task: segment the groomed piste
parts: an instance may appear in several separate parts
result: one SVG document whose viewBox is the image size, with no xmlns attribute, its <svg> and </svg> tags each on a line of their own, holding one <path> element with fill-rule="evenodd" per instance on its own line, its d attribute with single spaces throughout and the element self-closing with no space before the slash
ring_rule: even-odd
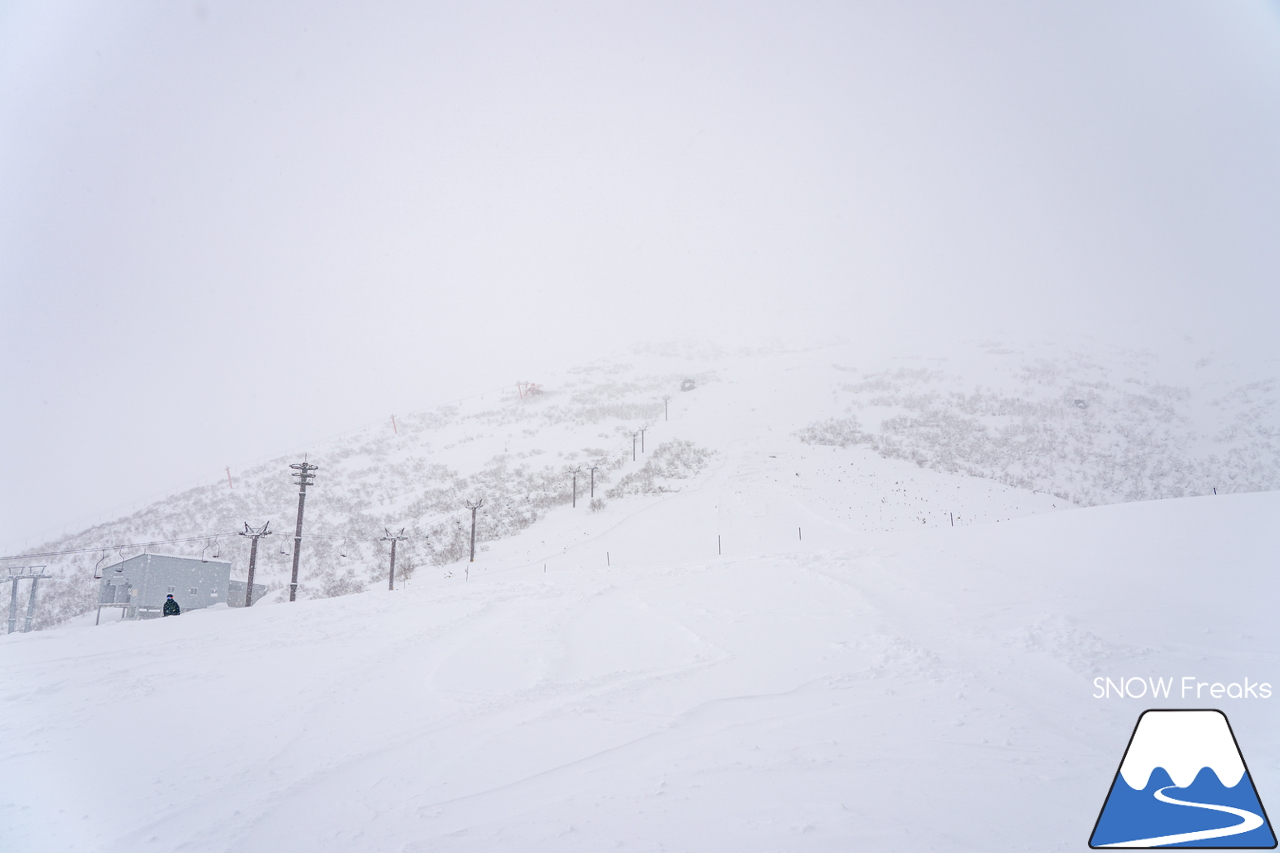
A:
<svg viewBox="0 0 1280 853">
<path fill-rule="evenodd" d="M 856 850 L 901 851 L 1078 850 L 1085 846 L 1142 702 L 1092 698 L 1098 674 L 1257 678 L 1273 663 L 1280 638 L 1274 614 L 1280 493 L 1222 494 L 1084 507 L 975 476 L 939 471 L 864 446 L 808 444 L 797 435 L 818 417 L 825 382 L 786 368 L 834 360 L 826 353 L 775 362 L 792 383 L 743 382 L 724 366 L 692 392 L 675 392 L 670 421 L 655 421 L 646 451 L 683 439 L 712 453 L 695 474 L 659 481 L 671 487 L 610 498 L 600 510 L 561 503 L 515 534 L 486 541 L 474 564 L 421 565 L 394 593 L 372 580 L 362 593 L 100 626 L 69 624 L 0 639 L 0 848 L 39 851 L 339 852 L 344 851 Z M 1227 707 L 1263 802 L 1280 788 L 1271 699 Z M 583 446 L 560 425 L 531 438 L 549 457 Z M 332 463 L 318 457 L 317 508 Z M 458 450 L 485 458 L 475 439 Z"/>
</svg>

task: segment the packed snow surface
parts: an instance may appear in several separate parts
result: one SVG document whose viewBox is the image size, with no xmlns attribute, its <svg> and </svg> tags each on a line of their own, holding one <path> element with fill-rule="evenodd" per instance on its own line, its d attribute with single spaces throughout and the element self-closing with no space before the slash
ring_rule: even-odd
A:
<svg viewBox="0 0 1280 853">
<path fill-rule="evenodd" d="M 789 544 L 720 556 L 700 529 L 732 489 L 732 470 L 695 492 L 676 496 L 540 563 L 389 592 L 8 637 L 3 643 L 2 847 L 23 851 L 676 850 L 1063 850 L 1083 847 L 1143 702 L 1093 699 L 1094 673 L 1271 679 L 1276 670 L 1274 553 L 1280 494 L 1185 499 L 1080 510 L 967 528 L 841 536 L 833 523 Z M 1246 700 L 1228 707 L 1264 801 L 1280 788 L 1279 746 L 1270 701 Z M 670 558 L 673 538 L 704 554 L 677 563 Z M 796 519 L 771 512 L 752 518 L 759 530 Z"/>
<path fill-rule="evenodd" d="M 475 562 L 422 560 L 413 576 L 388 592 L 381 553 L 366 542 L 357 594 L 200 611 L 148 622 L 80 622 L 0 638 L 0 849 L 28 851 L 308 851 L 906 851 L 1083 850 L 1138 716 L 1147 706 L 1205 708 L 1208 699 L 1097 698 L 1096 677 L 1279 682 L 1275 567 L 1280 491 L 1214 495 L 1204 481 L 1199 495 L 1085 508 L 1042 489 L 1003 482 L 835 429 L 828 443 L 804 441 L 804 430 L 847 404 L 803 359 L 725 365 L 670 401 L 670 420 L 649 408 L 647 445 L 631 463 L 629 435 L 586 418 L 514 414 L 502 434 L 457 419 L 440 426 L 473 462 L 443 459 L 464 473 L 492 457 L 495 437 L 517 452 L 585 463 L 583 435 L 610 434 L 611 488 L 634 484 L 593 509 L 588 500 L 549 502 L 484 542 Z M 348 497 L 323 509 L 325 479 L 316 479 L 317 524 L 333 521 L 344 506 L 368 527 L 430 502 L 397 486 L 398 464 L 430 474 L 429 458 L 396 449 L 394 433 L 346 456 Z M 1222 699 L 1264 804 L 1280 792 L 1280 736 L 1271 699 Z M 1077 483 L 1082 496 L 1105 492 L 1083 452 L 1032 476 Z M 1201 468 L 1175 466 L 1143 483 L 1172 490 Z M 180 506 L 220 506 L 197 494 L 138 518 L 181 519 Z M 1237 462 L 1264 478 L 1265 446 L 1255 438 Z M 287 473 L 263 471 L 282 480 L 276 525 L 290 520 Z M 237 512 L 275 492 L 235 491 Z M 301 552 L 304 574 L 326 553 L 313 541 Z M 327 559 L 356 559 L 340 538 Z M 677 449 L 639 475 L 660 446 Z M 1071 428 L 1080 448 L 1095 434 Z"/>
</svg>

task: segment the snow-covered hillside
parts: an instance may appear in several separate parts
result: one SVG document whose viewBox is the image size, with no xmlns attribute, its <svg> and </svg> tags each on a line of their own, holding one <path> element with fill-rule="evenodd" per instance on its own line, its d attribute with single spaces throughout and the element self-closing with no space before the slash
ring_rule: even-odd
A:
<svg viewBox="0 0 1280 853">
<path fill-rule="evenodd" d="M 251 610 L 208 609 L 161 621 L 93 624 L 92 613 L 45 631 L 0 638 L 1 709 L 10 726 L 0 750 L 0 847 L 30 851 L 667 850 L 1061 850 L 1082 848 L 1142 702 L 1095 699 L 1095 677 L 1182 677 L 1277 684 L 1274 559 L 1277 548 L 1273 384 L 1205 372 L 1202 385 L 1172 386 L 1146 357 L 1115 356 L 1106 370 L 1065 353 L 979 349 L 944 360 L 872 360 L 847 347 L 798 352 L 646 351 L 544 379 L 545 394 L 488 396 L 369 428 L 309 451 L 320 472 L 309 496 L 300 603 L 279 604 L 290 555 L 270 539 L 260 571 L 278 591 Z M 208 535 L 154 550 L 229 555 L 243 573 L 245 543 L 231 533 L 244 520 L 290 532 L 295 494 L 285 458 L 234 474 L 234 486 L 202 486 L 41 550 Z M 1265 699 L 1228 703 L 1262 797 L 1280 789 L 1280 746 Z M 50 560 L 61 573 L 41 621 L 48 626 L 90 600 L 95 552 Z M 1159 471 L 1179 471 L 1182 499 L 1079 508 L 1116 492 L 1117 474 L 1146 449 L 1152 454 L 1131 488 L 1173 488 Z M 398 590 L 386 591 L 383 526 L 409 528 Z M 477 563 L 465 562 L 465 499 L 483 497 Z M 975 400 L 1030 402 L 983 413 Z M 1054 436 L 1052 446 L 1019 443 L 1039 433 Z M 581 466 L 575 507 L 569 472 Z"/>
<path fill-rule="evenodd" d="M 837 446 L 866 444 L 886 456 L 910 460 L 931 468 L 983 477 L 1023 488 L 1046 490 L 1081 506 L 1202 494 L 1212 490 L 1238 492 L 1272 489 L 1280 482 L 1280 425 L 1275 378 L 1229 384 L 1199 373 L 1213 363 L 1205 357 L 1176 385 L 1160 378 L 1154 355 L 1131 354 L 1123 371 L 1107 368 L 1094 359 L 1076 353 L 1065 358 L 1016 359 L 994 367 L 995 376 L 966 389 L 966 377 L 941 365 L 864 373 L 838 387 L 851 398 L 850 414 L 809 426 L 802 438 L 811 444 Z M 1016 352 L 997 348 L 987 351 L 998 362 Z"/>
<path fill-rule="evenodd" d="M 5 849 L 32 851 L 400 851 L 799 850 L 1082 850 L 1144 701 L 1094 699 L 1096 676 L 1278 682 L 1275 560 L 1280 493 L 1201 497 L 1094 508 L 954 528 L 937 525 L 863 534 L 845 520 L 808 514 L 777 479 L 816 477 L 822 461 L 798 470 L 746 446 L 725 451 L 725 462 L 697 486 L 615 518 L 557 508 L 537 526 L 495 545 L 470 580 L 422 572 L 403 590 L 90 628 L 61 628 L 0 639 L 1 708 L 10 730 L 0 745 L 0 821 Z M 1280 746 L 1271 699 L 1224 703 L 1265 803 L 1280 791 Z M 1204 707 L 1176 696 L 1160 706 Z M 717 522 L 727 553 L 714 553 Z"/>
<path fill-rule="evenodd" d="M 406 529 L 397 564 L 403 575 L 456 576 L 464 567 L 471 533 L 467 499 L 486 501 L 476 518 L 482 570 L 555 554 L 715 474 L 736 484 L 696 540 L 740 555 L 805 533 L 818 545 L 825 527 L 852 532 L 998 521 L 1073 506 L 1189 495 L 1265 490 L 1280 487 L 1280 416 L 1275 379 L 1194 351 L 1159 359 L 1148 353 L 1112 352 L 1086 356 L 1068 346 L 1010 347 L 988 343 L 929 357 L 893 358 L 847 346 L 738 352 L 691 346 L 653 347 L 540 379 L 540 394 L 511 387 L 424 412 L 404 414 L 304 451 L 321 469 L 308 497 L 299 596 L 316 599 L 352 593 L 386 582 L 384 528 Z M 236 576 L 246 574 L 248 545 L 235 531 L 270 520 L 277 535 L 260 551 L 257 578 L 282 595 L 291 563 L 296 491 L 288 465 L 302 458 L 275 459 L 165 499 L 120 518 L 28 550 L 32 553 L 79 552 L 28 560 L 48 564 L 57 578 L 43 590 L 34 624 L 42 629 L 89 609 L 97 597 L 94 569 L 143 550 L 126 544 L 186 540 L 151 546 L 152 551 L 232 560 Z M 542 519 L 576 503 L 569 539 L 540 530 Z M 767 511 L 778 520 L 769 527 L 753 522 Z M 697 558 L 676 548 L 671 559 Z"/>
</svg>

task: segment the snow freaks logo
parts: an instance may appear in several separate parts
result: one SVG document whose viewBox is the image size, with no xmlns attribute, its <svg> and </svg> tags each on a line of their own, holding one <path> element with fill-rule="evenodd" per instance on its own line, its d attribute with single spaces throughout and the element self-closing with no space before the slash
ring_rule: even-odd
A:
<svg viewBox="0 0 1280 853">
<path fill-rule="evenodd" d="M 1090 848 L 1200 847 L 1241 849 L 1276 848 L 1277 842 L 1225 714 L 1217 710 L 1147 710 L 1139 718 L 1090 838 Z"/>
</svg>

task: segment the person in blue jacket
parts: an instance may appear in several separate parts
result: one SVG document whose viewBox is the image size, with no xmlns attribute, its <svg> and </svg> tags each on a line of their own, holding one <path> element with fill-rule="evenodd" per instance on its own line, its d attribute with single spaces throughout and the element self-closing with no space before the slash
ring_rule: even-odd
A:
<svg viewBox="0 0 1280 853">
<path fill-rule="evenodd" d="M 180 607 L 174 598 L 172 594 L 168 595 L 163 607 L 163 616 L 180 615 L 181 611 Z"/>
</svg>

